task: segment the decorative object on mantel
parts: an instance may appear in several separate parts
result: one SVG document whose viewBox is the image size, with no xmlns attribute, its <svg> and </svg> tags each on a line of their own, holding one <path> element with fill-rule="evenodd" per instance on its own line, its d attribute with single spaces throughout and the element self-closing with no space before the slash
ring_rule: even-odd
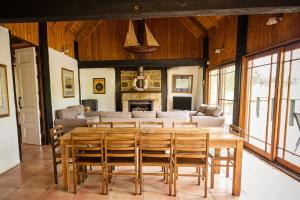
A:
<svg viewBox="0 0 300 200">
<path fill-rule="evenodd" d="M 7 67 L 4 65 L 0 65 L 0 118 L 3 117 L 7 117 L 10 115 L 9 102 L 8 90 L 7 73 Z"/>
<path fill-rule="evenodd" d="M 62 67 L 62 72 L 61 70 L 62 76 L 62 88 L 63 96 L 64 98 L 68 98 L 75 97 L 75 93 L 74 78 L 74 71 L 63 68 Z"/>
<path fill-rule="evenodd" d="M 94 78 L 93 81 L 93 93 L 96 94 L 104 94 L 106 93 L 105 82 L 105 78 Z"/>
<path fill-rule="evenodd" d="M 173 75 L 172 80 L 172 92 L 175 93 L 192 93 L 193 79 L 193 75 Z"/>
<path fill-rule="evenodd" d="M 144 38 L 140 42 L 136 36 L 132 20 L 129 20 L 129 26 L 125 41 L 124 48 L 126 50 L 133 53 L 150 53 L 156 51 L 159 46 L 158 42 L 156 40 L 150 31 L 146 23 L 144 21 L 144 29 L 146 30 L 142 30 L 143 32 L 145 31 L 145 41 Z"/>
</svg>

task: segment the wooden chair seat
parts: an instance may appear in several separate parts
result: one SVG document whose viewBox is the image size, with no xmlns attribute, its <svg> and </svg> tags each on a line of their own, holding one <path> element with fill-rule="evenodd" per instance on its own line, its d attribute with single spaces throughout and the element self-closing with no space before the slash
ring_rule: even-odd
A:
<svg viewBox="0 0 300 200">
<path fill-rule="evenodd" d="M 188 165 L 195 166 L 196 164 L 199 165 L 205 165 L 205 159 L 199 158 L 177 158 L 177 165 Z"/>
<path fill-rule="evenodd" d="M 231 150 L 227 151 L 227 149 L 221 149 L 220 154 L 216 155 L 215 151 L 216 150 L 212 148 L 210 149 L 209 150 L 209 157 L 215 157 L 216 161 L 217 159 L 222 160 L 227 160 L 227 158 L 231 159 L 229 160 L 234 159 L 234 151 Z"/>
<path fill-rule="evenodd" d="M 93 166 L 97 165 L 101 166 L 102 159 L 101 158 L 87 157 L 80 157 L 76 159 L 75 162 L 78 165 L 95 165 Z"/>
<path fill-rule="evenodd" d="M 164 163 L 169 164 L 170 160 L 168 157 L 164 158 L 160 157 L 157 158 L 153 157 L 144 157 L 142 158 L 143 164 L 143 165 L 147 165 L 147 163 L 159 163 L 156 165 L 160 165 L 159 166 Z"/>
</svg>

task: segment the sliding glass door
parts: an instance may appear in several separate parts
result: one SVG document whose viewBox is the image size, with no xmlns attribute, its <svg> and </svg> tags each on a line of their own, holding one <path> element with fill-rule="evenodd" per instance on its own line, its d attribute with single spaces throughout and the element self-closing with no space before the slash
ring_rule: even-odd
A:
<svg viewBox="0 0 300 200">
<path fill-rule="evenodd" d="M 253 148 L 257 149 L 265 154 L 271 154 L 272 125 L 273 119 L 274 100 L 277 65 L 278 53 L 276 52 L 272 52 L 265 55 L 259 56 L 254 57 L 248 60 L 247 69 L 247 93 L 248 91 L 246 104 L 247 110 L 247 117 L 245 130 L 246 134 L 246 140 Z"/>
<path fill-rule="evenodd" d="M 300 113 L 300 44 L 289 46 L 284 46 L 275 50 L 252 56 L 246 58 L 244 63 L 246 64 L 243 74 L 243 83 L 241 109 L 241 125 L 245 130 L 245 146 L 271 160 L 276 161 L 300 174 L 300 123 L 296 113 Z"/>
<path fill-rule="evenodd" d="M 231 64 L 229 65 L 223 66 L 210 70 L 209 72 L 208 103 L 209 105 L 220 106 L 223 110 L 225 118 L 225 125 L 228 125 L 232 123 L 233 113 L 234 90 L 235 70 L 235 65 Z"/>
<path fill-rule="evenodd" d="M 300 172 L 300 146 L 299 142 L 300 134 L 300 128 L 297 123 L 300 123 L 295 114 L 300 113 L 300 44 L 295 46 L 287 47 L 284 52 L 282 79 L 281 106 L 280 124 L 279 135 L 279 139 L 277 149 L 277 153 L 278 161 L 282 163 L 299 172 Z"/>
</svg>

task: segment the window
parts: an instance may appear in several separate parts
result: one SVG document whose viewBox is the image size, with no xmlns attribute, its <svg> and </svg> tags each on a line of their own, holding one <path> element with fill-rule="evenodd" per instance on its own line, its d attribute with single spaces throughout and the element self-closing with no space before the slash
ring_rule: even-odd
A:
<svg viewBox="0 0 300 200">
<path fill-rule="evenodd" d="M 220 106 L 223 110 L 225 118 L 225 124 L 228 125 L 232 123 L 233 113 L 234 90 L 235 80 L 235 65 L 231 64 L 231 65 L 222 66 L 217 69 L 213 69 L 209 71 L 209 79 L 208 100 L 208 104 L 211 105 Z"/>
<path fill-rule="evenodd" d="M 246 141 L 245 146 L 267 158 L 273 161 L 278 162 L 296 172 L 300 174 L 300 123 L 296 113 L 300 113 L 300 43 L 294 45 L 286 46 L 246 58 L 246 65 L 243 69 L 243 77 L 241 109 L 241 127 L 245 129 Z"/>
</svg>

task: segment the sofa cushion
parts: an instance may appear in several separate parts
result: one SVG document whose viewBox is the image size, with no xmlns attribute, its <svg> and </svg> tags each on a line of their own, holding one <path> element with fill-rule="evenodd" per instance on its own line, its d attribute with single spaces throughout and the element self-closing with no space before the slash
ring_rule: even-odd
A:
<svg viewBox="0 0 300 200">
<path fill-rule="evenodd" d="M 78 105 L 74 106 L 71 106 L 66 109 L 70 109 L 73 110 L 76 114 L 77 115 L 84 115 L 84 106 L 82 105 Z"/>
<path fill-rule="evenodd" d="M 76 115 L 77 115 L 75 111 L 76 110 L 65 108 L 67 109 L 61 109 L 56 111 L 56 115 L 57 119 L 76 119 Z"/>
<path fill-rule="evenodd" d="M 199 107 L 198 111 L 202 113 L 206 113 L 206 111 L 209 106 L 206 104 L 201 104 Z"/>
<path fill-rule="evenodd" d="M 191 121 L 193 122 L 197 122 L 199 128 L 207 127 L 219 127 L 223 128 L 224 126 L 225 119 L 224 116 L 214 117 L 216 116 L 192 116 Z"/>
<path fill-rule="evenodd" d="M 208 106 L 206 110 L 206 113 L 204 113 L 208 116 L 213 116 L 218 117 L 222 115 L 222 109 L 220 107 L 212 106 Z"/>
<path fill-rule="evenodd" d="M 99 112 L 100 114 L 100 118 L 132 118 L 131 112 Z"/>
<path fill-rule="evenodd" d="M 132 113 L 132 117 L 135 118 L 156 118 L 156 112 L 154 111 L 133 111 Z"/>
<path fill-rule="evenodd" d="M 188 111 L 170 111 L 166 112 L 157 112 L 157 118 L 189 118 L 190 116 Z"/>
</svg>

